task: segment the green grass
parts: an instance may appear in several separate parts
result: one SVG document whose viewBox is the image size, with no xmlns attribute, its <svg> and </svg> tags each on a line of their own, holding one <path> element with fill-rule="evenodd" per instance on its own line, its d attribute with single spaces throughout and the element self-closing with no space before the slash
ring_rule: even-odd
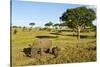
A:
<svg viewBox="0 0 100 67">
<path fill-rule="evenodd" d="M 94 37 L 95 33 L 96 32 L 87 32 L 81 33 L 82 36 L 86 36 L 87 37 L 81 38 L 79 42 L 77 41 L 77 37 L 73 36 L 70 35 L 73 35 L 73 32 L 69 31 L 70 32 L 62 32 L 58 35 L 54 34 L 49 34 L 53 32 L 47 31 L 41 31 L 34 29 L 33 30 L 29 32 L 30 31 L 24 31 L 24 32 L 20 29 L 18 27 L 17 31 L 18 29 L 18 32 L 15 36 L 12 32 L 12 45 L 11 43 L 12 47 L 12 65 L 15 66 L 33 65 L 52 64 L 68 63 L 86 62 L 89 62 L 96 61 L 96 50 L 87 50 L 87 48 L 92 48 L 96 47 L 96 38 Z M 54 56 L 50 54 L 43 54 L 43 55 L 36 58 L 32 58 L 24 56 L 24 54 L 25 53 L 21 52 L 23 48 L 28 47 L 28 44 L 32 44 L 33 43 L 36 38 L 37 40 L 36 36 L 49 36 L 48 40 L 49 39 L 51 39 L 53 43 L 52 47 L 55 46 L 57 46 L 61 48 L 61 51 L 59 51 L 59 54 L 57 58 L 54 58 Z M 53 36 L 55 38 L 52 38 Z M 52 37 L 50 37 L 51 35 Z M 13 30 L 12 31 L 13 33 Z"/>
</svg>

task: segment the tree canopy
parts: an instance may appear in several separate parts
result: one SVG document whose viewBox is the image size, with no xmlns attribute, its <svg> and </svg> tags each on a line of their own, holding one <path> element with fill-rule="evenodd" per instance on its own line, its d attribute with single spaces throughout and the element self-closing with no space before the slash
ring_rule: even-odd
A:
<svg viewBox="0 0 100 67">
<path fill-rule="evenodd" d="M 87 26 L 88 26 L 92 25 L 92 21 L 95 20 L 96 16 L 96 14 L 94 10 L 89 8 L 84 7 L 86 6 L 81 6 L 83 7 L 80 7 L 68 9 L 64 12 L 60 18 L 60 20 L 67 24 L 68 27 L 74 29 L 76 29 L 78 37 L 79 40 L 80 37 L 80 30 Z"/>
<path fill-rule="evenodd" d="M 51 21 L 47 23 L 46 22 L 45 26 L 52 26 L 53 24 Z"/>
<path fill-rule="evenodd" d="M 36 24 L 34 23 L 29 23 L 30 26 L 34 26 Z"/>
</svg>

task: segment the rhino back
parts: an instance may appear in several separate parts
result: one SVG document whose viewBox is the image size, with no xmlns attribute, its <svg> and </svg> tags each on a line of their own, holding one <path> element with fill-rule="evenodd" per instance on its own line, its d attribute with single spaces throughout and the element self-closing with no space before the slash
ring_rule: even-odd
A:
<svg viewBox="0 0 100 67">
<path fill-rule="evenodd" d="M 35 41 L 34 39 L 33 46 L 33 47 L 38 48 L 50 48 L 52 45 L 52 40 L 46 39 L 36 39 Z"/>
</svg>

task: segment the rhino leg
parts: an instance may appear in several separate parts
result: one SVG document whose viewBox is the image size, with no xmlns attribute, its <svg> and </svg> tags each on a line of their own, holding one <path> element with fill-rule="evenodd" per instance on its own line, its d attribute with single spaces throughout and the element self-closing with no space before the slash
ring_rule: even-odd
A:
<svg viewBox="0 0 100 67">
<path fill-rule="evenodd" d="M 32 48 L 31 51 L 31 57 L 36 57 L 37 55 L 37 53 L 38 49 L 36 48 Z"/>
<path fill-rule="evenodd" d="M 58 47 L 53 47 L 52 49 L 52 53 L 55 57 L 55 59 L 58 55 Z"/>
<path fill-rule="evenodd" d="M 23 50 L 24 54 L 28 57 L 30 57 L 31 53 L 31 48 L 24 48 Z"/>
<path fill-rule="evenodd" d="M 50 53 L 50 49 L 49 48 L 45 48 L 43 51 L 46 53 Z"/>
</svg>

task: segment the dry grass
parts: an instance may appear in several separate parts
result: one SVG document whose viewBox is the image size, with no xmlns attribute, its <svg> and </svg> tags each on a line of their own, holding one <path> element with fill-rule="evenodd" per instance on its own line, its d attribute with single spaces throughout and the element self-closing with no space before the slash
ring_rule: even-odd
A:
<svg viewBox="0 0 100 67">
<path fill-rule="evenodd" d="M 74 34 L 71 32 L 61 32 L 60 35 L 50 34 L 50 32 L 48 31 L 41 31 L 35 30 L 35 29 L 30 32 L 24 31 L 24 32 L 20 29 L 18 29 L 17 28 L 18 32 L 16 35 L 12 34 L 12 65 L 15 66 L 33 65 L 49 64 L 53 64 L 68 63 L 86 62 L 89 62 L 96 61 L 96 50 L 91 49 L 91 48 L 95 48 L 96 46 L 96 38 L 94 36 L 95 33 L 94 32 L 86 33 L 81 33 L 81 35 L 84 35 L 88 37 L 84 38 L 81 38 L 79 42 L 78 42 L 76 37 L 70 36 L 68 36 Z M 28 47 L 28 44 L 32 44 L 35 39 L 37 39 L 36 36 L 41 36 L 39 35 L 44 36 L 44 35 L 49 36 L 59 36 L 56 38 L 46 38 L 52 40 L 52 47 L 55 46 L 57 46 L 61 48 L 61 51 L 59 51 L 59 54 L 57 58 L 53 58 L 55 57 L 51 54 L 45 54 L 45 53 L 41 56 L 36 57 L 38 58 L 34 58 L 26 57 L 23 52 L 21 52 L 24 47 Z M 90 50 L 87 49 L 90 48 Z"/>
</svg>

